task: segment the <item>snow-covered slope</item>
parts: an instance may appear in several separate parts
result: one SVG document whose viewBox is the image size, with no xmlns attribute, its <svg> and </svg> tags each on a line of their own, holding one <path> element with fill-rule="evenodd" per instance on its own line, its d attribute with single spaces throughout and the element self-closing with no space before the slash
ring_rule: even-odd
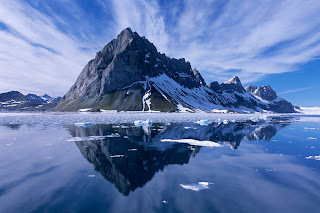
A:
<svg viewBox="0 0 320 213">
<path fill-rule="evenodd" d="M 320 107 L 318 106 L 314 107 L 300 107 L 300 109 L 297 109 L 295 110 L 303 114 L 312 115 L 320 115 Z"/>
</svg>

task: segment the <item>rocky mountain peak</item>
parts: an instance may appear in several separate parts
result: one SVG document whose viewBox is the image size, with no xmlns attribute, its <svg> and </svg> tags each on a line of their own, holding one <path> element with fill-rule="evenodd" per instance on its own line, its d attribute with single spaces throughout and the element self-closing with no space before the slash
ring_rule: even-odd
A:
<svg viewBox="0 0 320 213">
<path fill-rule="evenodd" d="M 192 70 L 194 75 L 199 81 L 201 85 L 206 85 L 205 81 L 198 70 L 195 68 Z"/>
<path fill-rule="evenodd" d="M 56 108 L 58 110 L 73 111 L 84 108 L 131 111 L 178 111 L 187 109 L 192 111 L 196 109 L 213 111 L 216 107 L 240 111 L 243 109 L 236 107 L 243 106 L 254 111 L 263 109 L 275 111 L 295 111 L 288 108 L 284 110 L 280 107 L 276 108 L 271 108 L 264 102 L 247 93 L 241 83 L 240 79 L 236 76 L 224 83 L 213 82 L 205 88 L 206 83 L 197 69 L 192 69 L 191 64 L 183 58 L 179 59 L 171 58 L 162 53 L 158 52 L 155 46 L 144 37 L 133 31 L 129 28 L 126 28 L 114 39 L 105 46 L 102 50 L 97 53 L 95 58 L 89 61 L 82 71 L 74 84 L 61 100 L 59 104 Z"/>
<path fill-rule="evenodd" d="M 223 83 L 226 84 L 232 84 L 241 85 L 242 86 L 240 79 L 239 80 L 238 76 L 235 76 L 233 77 L 227 81 Z"/>
<path fill-rule="evenodd" d="M 266 85 L 268 86 L 261 86 L 256 89 L 253 93 L 254 95 L 259 97 L 263 99 L 268 101 L 272 101 L 276 99 L 278 97 L 275 91 L 272 89 L 270 85 Z"/>
<path fill-rule="evenodd" d="M 231 93 L 235 91 L 238 92 L 242 93 L 246 92 L 246 91 L 242 85 L 240 79 L 236 76 L 234 76 L 234 77 L 225 82 L 221 84 L 222 89 L 226 91 L 227 92 Z"/>
<path fill-rule="evenodd" d="M 246 87 L 245 86 L 245 90 L 250 93 L 253 93 L 257 88 L 258 87 L 254 85 L 250 85 Z"/>
<path fill-rule="evenodd" d="M 216 92 L 221 92 L 222 91 L 222 87 L 221 86 L 217 81 L 214 81 L 210 83 L 209 82 L 208 86 L 210 89 Z"/>
</svg>

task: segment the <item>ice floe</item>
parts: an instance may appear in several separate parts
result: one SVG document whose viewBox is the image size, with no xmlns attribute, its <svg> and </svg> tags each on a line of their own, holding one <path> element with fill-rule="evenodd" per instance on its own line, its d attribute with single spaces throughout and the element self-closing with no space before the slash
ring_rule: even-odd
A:
<svg viewBox="0 0 320 213">
<path fill-rule="evenodd" d="M 309 140 L 316 140 L 318 138 L 311 137 L 306 138 Z"/>
<path fill-rule="evenodd" d="M 202 125 L 202 126 L 211 124 L 212 122 L 208 120 L 200 120 L 196 122 L 197 124 Z"/>
<path fill-rule="evenodd" d="M 308 159 L 320 160 L 320 155 L 318 156 L 309 156 L 305 158 Z"/>
<path fill-rule="evenodd" d="M 95 125 L 93 123 L 87 122 L 77 122 L 79 123 L 74 123 L 75 126 L 82 127 L 89 127 Z"/>
<path fill-rule="evenodd" d="M 111 135 L 106 135 L 108 136 L 96 136 L 80 137 L 74 137 L 70 139 L 66 140 L 69 142 L 73 142 L 86 141 L 102 140 L 108 137 L 109 136 Z"/>
<path fill-rule="evenodd" d="M 109 157 L 111 158 L 117 158 L 124 157 L 124 155 L 118 154 L 119 155 L 113 155 Z"/>
<path fill-rule="evenodd" d="M 199 183 L 189 184 L 180 184 L 181 187 L 187 190 L 198 191 L 204 190 L 206 189 L 210 189 L 212 187 L 213 183 L 207 182 L 197 182 Z"/>
<path fill-rule="evenodd" d="M 161 142 L 168 142 L 185 143 L 191 145 L 201 146 L 212 147 L 222 147 L 222 145 L 216 142 L 210 141 L 201 141 L 193 139 L 161 139 Z"/>
<path fill-rule="evenodd" d="M 88 177 L 92 178 L 96 176 L 94 175 L 88 175 Z"/>
<path fill-rule="evenodd" d="M 139 120 L 135 120 L 137 121 L 134 121 L 134 125 L 137 126 L 144 126 L 151 127 L 152 125 L 152 121 L 148 120 L 143 121 Z"/>
</svg>

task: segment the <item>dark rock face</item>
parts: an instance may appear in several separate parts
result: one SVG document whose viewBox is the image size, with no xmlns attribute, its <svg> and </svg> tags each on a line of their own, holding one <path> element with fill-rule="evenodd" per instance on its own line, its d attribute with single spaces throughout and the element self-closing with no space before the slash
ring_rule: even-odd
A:
<svg viewBox="0 0 320 213">
<path fill-rule="evenodd" d="M 205 86 L 206 85 L 205 81 L 199 72 L 195 67 L 193 70 L 193 73 L 196 78 L 197 79 L 199 79 L 197 80 L 201 83 L 200 84 Z"/>
<path fill-rule="evenodd" d="M 250 93 L 253 93 L 257 88 L 258 87 L 254 85 L 250 85 L 246 87 L 245 86 L 245 90 Z"/>
<path fill-rule="evenodd" d="M 24 95 L 17 91 L 12 91 L 5 93 L 1 93 L 0 96 L 0 102 L 11 101 L 11 100 L 20 101 L 26 101 L 27 99 Z"/>
<path fill-rule="evenodd" d="M 158 52 L 155 46 L 144 37 L 140 37 L 137 33 L 128 28 L 120 33 L 117 37 L 105 46 L 102 50 L 98 52 L 93 60 L 89 61 L 80 74 L 74 85 L 70 89 L 61 100 L 56 109 L 63 111 L 74 111 L 83 108 L 125 111 L 163 111 L 168 112 L 185 110 L 194 111 L 198 110 L 209 111 L 217 109 L 224 109 L 236 112 L 253 112 L 265 110 L 271 110 L 267 103 L 262 101 L 251 93 L 246 91 L 242 85 L 240 79 L 236 76 L 224 83 L 213 82 L 207 86 L 203 78 L 197 69 L 192 69 L 190 63 L 185 61 L 185 59 L 178 59 L 170 58 L 165 55 Z M 273 110 L 279 110 L 274 107 Z"/>
<path fill-rule="evenodd" d="M 215 92 L 221 93 L 222 92 L 222 88 L 220 84 L 216 81 L 214 81 L 209 84 L 208 85 L 209 88 Z"/>
<path fill-rule="evenodd" d="M 180 84 L 188 88 L 199 87 L 204 80 L 198 72 L 198 78 L 194 78 L 194 72 L 192 71 L 190 63 L 182 59 L 173 59 L 168 57 L 164 54 L 160 54 L 152 43 L 145 38 L 139 36 L 136 32 L 132 32 L 130 28 L 127 28 L 118 35 L 117 39 L 113 40 L 103 48 L 103 50 L 97 53 L 95 59 L 91 60 L 85 67 L 75 83 L 63 98 L 57 109 L 71 109 L 78 108 L 77 106 L 87 107 L 94 106 L 100 106 L 104 108 L 101 104 L 105 100 L 109 101 L 105 104 L 108 109 L 118 109 L 120 102 L 124 102 L 128 106 L 127 110 L 142 110 L 142 103 L 136 99 L 142 100 L 144 85 L 136 83 L 142 81 L 146 81 L 146 78 L 150 78 L 165 74 Z M 115 96 L 117 100 L 112 100 L 111 96 Z M 125 90 L 124 94 L 121 92 Z"/>
</svg>

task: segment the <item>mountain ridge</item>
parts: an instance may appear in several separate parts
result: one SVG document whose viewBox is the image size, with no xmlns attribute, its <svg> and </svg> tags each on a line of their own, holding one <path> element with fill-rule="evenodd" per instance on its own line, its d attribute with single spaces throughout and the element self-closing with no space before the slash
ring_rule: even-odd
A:
<svg viewBox="0 0 320 213">
<path fill-rule="evenodd" d="M 250 112 L 295 112 L 292 104 L 282 99 L 270 101 L 265 99 L 261 92 L 257 95 L 247 91 L 242 85 L 240 79 L 236 76 L 229 80 L 221 84 L 217 82 L 213 82 L 207 85 L 200 73 L 196 68 L 192 68 L 190 63 L 183 58 L 179 59 L 171 58 L 162 53 L 158 52 L 155 46 L 144 37 L 140 37 L 137 32 L 132 32 L 131 28 L 126 28 L 114 39 L 105 46 L 101 51 L 97 52 L 95 58 L 89 61 L 82 71 L 74 84 L 61 100 L 56 109 L 63 111 L 74 111 L 84 108 L 92 108 L 109 110 L 128 111 L 162 111 L 166 112 L 177 111 L 189 111 L 193 112 L 198 111 L 212 111 L 216 112 L 220 111 L 249 113 Z"/>
<path fill-rule="evenodd" d="M 50 96 L 46 94 L 42 96 L 35 95 L 30 93 L 26 95 L 24 95 L 18 91 L 8 91 L 10 92 L 0 93 L 0 110 L 32 110 L 30 111 L 39 110 L 48 110 L 52 109 L 57 106 L 61 98 L 62 97 L 53 98 Z"/>
</svg>

